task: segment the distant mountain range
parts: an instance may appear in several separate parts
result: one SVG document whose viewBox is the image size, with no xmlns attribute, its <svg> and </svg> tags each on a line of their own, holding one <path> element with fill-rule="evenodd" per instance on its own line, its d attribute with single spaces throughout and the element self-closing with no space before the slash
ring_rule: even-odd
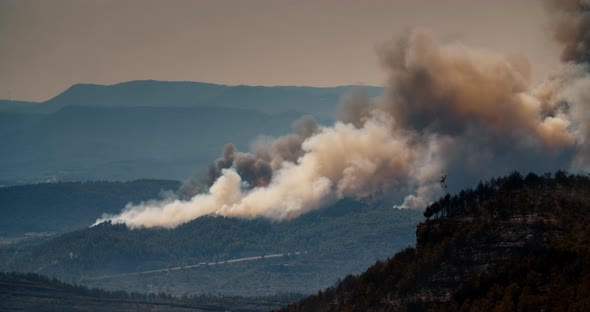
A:
<svg viewBox="0 0 590 312">
<path fill-rule="evenodd" d="M 361 89 L 370 96 L 378 96 L 383 88 L 368 86 L 310 87 L 288 86 L 231 86 L 197 82 L 175 82 L 148 80 L 141 81 L 132 81 L 111 85 L 83 84 L 75 84 L 55 97 L 43 102 L 33 102 L 0 100 L 0 112 L 33 113 L 53 113 L 67 106 L 124 107 L 225 107 L 247 109 L 252 109 L 271 114 L 293 111 L 313 115 L 321 119 L 331 119 L 342 96 L 356 89 Z"/>
<path fill-rule="evenodd" d="M 143 178 L 185 179 L 201 170 L 219 155 L 224 144 L 233 143 L 244 151 L 259 135 L 276 136 L 290 132 L 291 123 L 304 115 L 313 115 L 320 123 L 331 123 L 341 97 L 360 87 L 350 86 L 325 88 L 305 87 L 275 87 L 229 86 L 192 82 L 133 81 L 114 85 L 76 84 L 52 99 L 41 103 L 0 100 L 0 185 L 33 183 L 60 180 L 129 180 Z M 381 93 L 381 88 L 365 87 L 367 96 L 376 96 Z"/>
</svg>

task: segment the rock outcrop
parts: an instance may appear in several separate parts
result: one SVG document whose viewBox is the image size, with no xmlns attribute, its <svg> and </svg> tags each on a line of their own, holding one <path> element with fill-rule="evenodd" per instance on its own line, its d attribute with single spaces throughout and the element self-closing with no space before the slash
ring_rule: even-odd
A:
<svg viewBox="0 0 590 312">
<path fill-rule="evenodd" d="M 549 174 L 540 177 L 530 173 L 525 179 L 517 173 L 482 184 L 475 189 L 466 190 L 454 196 L 448 195 L 428 207 L 425 212 L 426 220 L 418 225 L 416 232 L 416 246 L 407 248 L 386 261 L 376 263 L 361 275 L 347 277 L 336 285 L 287 308 L 288 311 L 547 311 L 590 311 L 590 229 L 587 225 L 590 220 L 590 177 L 557 172 L 553 177 Z"/>
</svg>

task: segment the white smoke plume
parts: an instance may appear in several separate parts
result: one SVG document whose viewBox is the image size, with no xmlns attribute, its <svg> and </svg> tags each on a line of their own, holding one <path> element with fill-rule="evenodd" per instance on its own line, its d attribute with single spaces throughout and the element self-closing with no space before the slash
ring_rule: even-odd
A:
<svg viewBox="0 0 590 312">
<path fill-rule="evenodd" d="M 430 165 L 420 165 L 428 160 L 421 156 L 436 152 L 423 147 L 412 135 L 403 131 L 391 131 L 394 126 L 393 121 L 387 114 L 366 120 L 362 128 L 357 128 L 352 125 L 339 122 L 332 127 L 325 127 L 302 143 L 303 155 L 295 162 L 285 161 L 279 169 L 274 171 L 271 182 L 266 186 L 250 188 L 244 185 L 243 180 L 234 168 L 223 169 L 221 176 L 214 182 L 207 193 L 196 195 L 187 201 L 177 199 L 158 202 L 150 202 L 134 206 L 129 204 L 120 215 L 104 217 L 116 223 L 122 222 L 132 227 L 147 226 L 173 227 L 203 215 L 212 214 L 250 218 L 257 217 L 265 217 L 277 220 L 293 218 L 340 198 L 353 196 L 363 197 L 400 188 L 407 191 L 409 185 L 419 183 L 418 179 Z"/>
<path fill-rule="evenodd" d="M 587 169 L 589 164 L 590 78 L 586 71 L 585 44 L 588 34 L 578 33 L 585 30 L 586 5 L 570 2 L 559 11 L 570 16 L 576 15 L 575 35 L 558 37 L 567 55 L 572 55 L 572 42 L 579 38 L 584 45 L 571 57 L 563 57 L 566 63 L 544 82 L 536 86 L 530 84 L 528 65 L 489 50 L 473 49 L 457 43 L 441 44 L 427 31 L 415 31 L 400 40 L 384 45 L 379 54 L 389 77 L 384 95 L 372 100 L 360 94 L 353 94 L 343 102 L 339 120 L 332 127 L 321 126 L 307 118 L 296 126 L 295 134 L 256 144 L 250 153 L 240 153 L 231 145 L 224 149 L 223 157 L 215 162 L 204 179 L 193 180 L 184 187 L 185 199 L 176 198 L 127 206 L 119 215 L 103 216 L 97 223 L 108 220 L 134 227 L 173 227 L 204 215 L 216 215 L 249 218 L 264 217 L 276 220 L 291 219 L 345 197 L 364 198 L 378 198 L 406 208 L 423 208 L 443 193 L 438 178 L 448 172 L 451 189 L 491 176 L 504 174 L 512 170 L 535 171 L 565 169 Z M 194 192 L 199 184 L 206 186 L 206 192 Z"/>
</svg>

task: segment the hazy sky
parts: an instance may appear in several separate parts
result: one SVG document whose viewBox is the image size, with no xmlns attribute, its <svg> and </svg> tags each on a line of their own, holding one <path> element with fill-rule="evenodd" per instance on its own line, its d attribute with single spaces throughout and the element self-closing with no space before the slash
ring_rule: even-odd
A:
<svg viewBox="0 0 590 312">
<path fill-rule="evenodd" d="M 373 1 L 329 0 L 272 1 L 268 0 L 198 1 L 54 0 L 50 1 L 0 0 L 0 98 L 7 98 L 10 91 L 12 99 L 41 101 L 51 98 L 71 85 L 80 82 L 106 84 L 142 79 L 203 81 L 223 84 L 327 86 L 349 84 L 381 85 L 384 78 L 375 51 L 377 46 L 408 29 L 416 27 L 432 29 L 443 40 L 461 41 L 467 44 L 499 50 L 510 54 L 519 53 L 529 56 L 535 78 L 541 76 L 558 63 L 558 51 L 548 33 L 548 25 L 540 0 L 407 0 Z"/>
</svg>

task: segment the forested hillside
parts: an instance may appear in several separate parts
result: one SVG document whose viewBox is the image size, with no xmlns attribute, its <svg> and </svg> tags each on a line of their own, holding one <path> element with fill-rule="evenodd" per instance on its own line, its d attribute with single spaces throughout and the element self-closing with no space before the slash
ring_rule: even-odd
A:
<svg viewBox="0 0 590 312">
<path fill-rule="evenodd" d="M 309 293 L 332 284 L 340 277 L 350 273 L 357 273 L 376 260 L 383 259 L 413 242 L 415 225 L 423 218 L 419 211 L 394 209 L 383 204 L 368 204 L 350 200 L 344 200 L 324 209 L 310 213 L 291 221 L 275 222 L 264 219 L 251 220 L 210 216 L 197 219 L 173 229 L 127 229 L 124 225 L 104 223 L 94 227 L 65 234 L 35 246 L 14 246 L 0 250 L 2 271 L 36 272 L 57 277 L 66 281 L 111 289 L 123 289 L 135 291 L 169 292 L 174 294 L 215 293 L 230 295 L 267 295 L 279 292 L 292 292 Z M 251 261 L 227 261 L 249 257 L 262 257 Z M 171 267 L 193 266 L 186 269 L 165 270 Z M 162 269 L 162 271 L 139 274 L 134 273 Z M 260 256 L 283 254 L 275 257 Z"/>
<path fill-rule="evenodd" d="M 428 207 L 424 213 L 429 219 L 417 227 L 417 248 L 408 248 L 385 261 L 379 261 L 362 274 L 348 276 L 338 284 L 287 308 L 288 311 L 537 311 L 586 311 L 590 309 L 590 271 L 587 265 L 590 261 L 590 180 L 587 176 L 572 175 L 559 171 L 553 175 L 547 174 L 541 176 L 530 174 L 524 177 L 517 173 L 480 184 L 475 189 L 467 189 L 453 196 L 448 195 Z"/>
<path fill-rule="evenodd" d="M 298 296 L 291 294 L 262 298 L 251 298 L 233 297 L 191 296 L 175 297 L 164 293 L 156 294 L 152 293 L 148 294 L 119 291 L 107 291 L 100 289 L 68 284 L 36 274 L 0 273 L 0 311 L 103 311 L 107 312 L 126 311 L 224 311 L 232 310 L 247 311 L 268 311 L 289 302 Z"/>
</svg>

